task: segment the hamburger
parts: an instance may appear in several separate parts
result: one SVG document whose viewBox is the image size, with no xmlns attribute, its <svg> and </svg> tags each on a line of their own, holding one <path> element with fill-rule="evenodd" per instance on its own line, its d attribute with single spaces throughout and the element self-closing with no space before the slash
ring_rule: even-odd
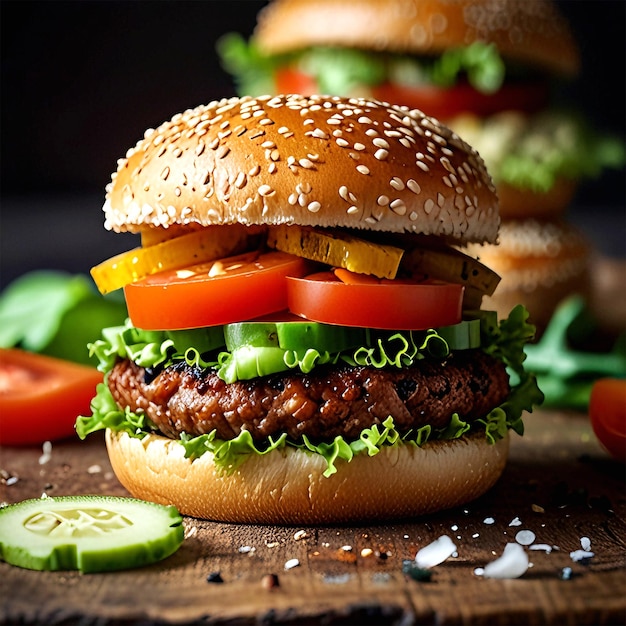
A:
<svg viewBox="0 0 626 626">
<path fill-rule="evenodd" d="M 482 155 L 497 188 L 503 225 L 498 246 L 486 249 L 476 245 L 467 251 L 483 260 L 503 277 L 499 288 L 487 304 L 505 315 L 511 300 L 525 304 L 540 335 L 562 296 L 576 292 L 589 297 L 591 246 L 584 235 L 564 217 L 581 180 L 598 175 L 604 168 L 623 165 L 624 151 L 621 143 L 593 131 L 578 112 L 560 102 L 561 88 L 579 75 L 581 64 L 580 50 L 568 23 L 552 0 L 515 1 L 499 0 L 343 0 L 331 3 L 324 0 L 272 0 L 258 15 L 257 25 L 249 41 L 234 33 L 224 36 L 218 46 L 225 67 L 233 76 L 240 94 L 267 93 L 327 93 L 345 96 L 365 96 L 422 110 L 452 128 Z M 541 234 L 529 249 L 529 232 Z"/>
<path fill-rule="evenodd" d="M 503 319 L 480 308 L 483 297 L 497 287 L 498 275 L 456 248 L 465 244 L 496 241 L 499 224 L 497 195 L 480 155 L 452 131 L 419 111 L 368 99 L 319 96 L 282 95 L 223 99 L 179 114 L 146 134 L 120 161 L 105 194 L 105 228 L 140 234 L 141 246 L 93 267 L 92 276 L 102 293 L 123 287 L 130 319 L 123 326 L 103 329 L 102 338 L 89 346 L 105 376 L 87 415 L 76 421 L 79 437 L 103 429 L 112 466 L 121 483 L 136 497 L 177 506 L 186 515 L 230 522 L 308 524 L 391 519 L 422 515 L 474 500 L 496 483 L 506 464 L 510 430 L 523 434 L 522 414 L 543 400 L 534 377 L 523 369 L 524 345 L 535 333 L 522 306 Z"/>
</svg>

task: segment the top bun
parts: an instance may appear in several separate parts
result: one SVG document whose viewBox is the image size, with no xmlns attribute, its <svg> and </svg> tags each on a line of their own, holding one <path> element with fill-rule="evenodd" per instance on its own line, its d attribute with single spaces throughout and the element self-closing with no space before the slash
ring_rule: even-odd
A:
<svg viewBox="0 0 626 626">
<path fill-rule="evenodd" d="M 551 0 L 332 0 L 275 0 L 260 12 L 254 36 L 256 42 L 265 53 L 276 54 L 299 50 L 312 46 L 336 46 L 418 54 L 438 54 L 451 47 L 467 46 L 476 40 L 495 44 L 504 58 L 532 65 L 552 73 L 575 76 L 580 70 L 580 53 L 567 23 Z"/>
<path fill-rule="evenodd" d="M 496 242 L 499 225 L 498 201 L 492 181 L 479 154 L 449 129 L 419 111 L 370 100 L 320 96 L 283 95 L 224 99 L 178 114 L 155 130 L 151 129 L 118 163 L 118 169 L 107 188 L 104 225 L 108 230 L 138 232 L 154 227 L 227 224 L 273 225 L 289 224 L 443 236 L 458 244 Z"/>
</svg>

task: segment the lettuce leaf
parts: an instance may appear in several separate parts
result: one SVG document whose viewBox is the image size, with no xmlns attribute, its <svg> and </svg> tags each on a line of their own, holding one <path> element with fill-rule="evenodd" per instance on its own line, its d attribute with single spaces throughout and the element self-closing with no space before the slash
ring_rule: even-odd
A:
<svg viewBox="0 0 626 626">
<path fill-rule="evenodd" d="M 446 428 L 436 429 L 426 425 L 403 434 L 397 431 L 391 416 L 378 425 L 364 429 L 354 441 L 348 441 L 340 436 L 329 442 L 314 442 L 305 437 L 300 441 L 290 440 L 285 434 L 276 439 L 271 438 L 261 444 L 254 442 L 248 431 L 243 431 L 234 439 L 225 441 L 217 438 L 215 432 L 193 437 L 182 434 L 180 440 L 187 458 L 194 459 L 208 452 L 212 453 L 217 470 L 227 474 L 233 472 L 252 455 L 261 455 L 290 446 L 323 456 L 326 463 L 325 477 L 334 474 L 343 462 L 349 462 L 357 454 L 377 455 L 386 446 L 407 445 L 423 446 L 427 441 L 456 439 L 475 432 L 482 432 L 489 443 L 495 443 L 510 429 L 522 436 L 523 432 L 522 414 L 543 402 L 543 395 L 537 385 L 535 377 L 524 370 L 523 364 L 525 357 L 523 346 L 534 334 L 534 327 L 528 323 L 528 312 L 520 306 L 514 309 L 508 319 L 494 325 L 492 315 L 481 316 L 481 329 L 487 342 L 485 350 L 503 360 L 517 380 L 509 397 L 502 405 L 493 409 L 483 418 L 471 423 L 464 421 L 455 413 Z M 157 432 L 156 426 L 144 415 L 121 409 L 116 405 L 106 384 L 102 382 L 97 389 L 97 394 L 91 404 L 92 415 L 78 417 L 76 424 L 77 435 L 82 439 L 96 431 L 106 429 L 128 432 L 131 436 L 141 438 L 152 432 Z M 130 347 L 117 345 L 120 356 L 145 352 L 145 344 L 139 342 Z M 143 332 L 129 333 L 125 330 L 108 333 L 116 340 L 123 336 L 137 339 Z M 383 366 L 388 365 L 385 349 L 381 348 L 373 362 Z M 403 336 L 402 349 L 395 354 L 406 354 L 409 347 L 416 349 L 418 344 L 409 342 Z M 440 337 L 433 332 L 425 334 L 424 345 L 434 341 L 439 345 Z M 148 350 L 160 360 L 164 350 Z M 113 348 L 102 350 L 107 363 Z M 171 339 L 166 339 L 161 345 L 167 344 Z M 418 348 L 417 354 L 424 358 Z"/>
</svg>

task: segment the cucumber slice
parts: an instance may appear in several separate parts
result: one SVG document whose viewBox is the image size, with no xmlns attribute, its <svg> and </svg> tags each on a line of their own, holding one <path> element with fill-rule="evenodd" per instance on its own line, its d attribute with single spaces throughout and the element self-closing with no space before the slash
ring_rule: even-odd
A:
<svg viewBox="0 0 626 626">
<path fill-rule="evenodd" d="M 285 322 L 248 322 L 228 324 L 224 328 L 224 334 L 227 350 L 232 351 L 245 346 L 256 347 L 278 347 L 284 350 L 300 351 L 309 349 L 313 349 L 318 351 L 335 353 L 350 348 L 367 345 L 369 340 L 367 329 L 338 326 L 306 321 L 287 321 Z"/>
<path fill-rule="evenodd" d="M 173 554 L 182 544 L 184 533 L 181 516 L 174 506 L 165 506 L 131 498 L 103 496 L 64 496 L 27 500 L 0 508 L 0 559 L 19 567 L 35 570 L 78 570 L 87 573 L 134 568 L 153 563 Z"/>
<path fill-rule="evenodd" d="M 476 319 L 464 320 L 457 324 L 436 329 L 437 334 L 445 340 L 451 351 L 479 348 L 481 344 L 481 325 L 480 320 Z"/>
</svg>

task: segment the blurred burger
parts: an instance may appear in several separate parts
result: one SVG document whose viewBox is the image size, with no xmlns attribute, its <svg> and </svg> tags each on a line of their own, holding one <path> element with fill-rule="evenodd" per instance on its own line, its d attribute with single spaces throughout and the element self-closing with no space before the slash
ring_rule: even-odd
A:
<svg viewBox="0 0 626 626">
<path fill-rule="evenodd" d="M 367 96 L 421 110 L 450 126 L 479 152 L 492 175 L 500 200 L 500 214 L 504 222 L 498 248 L 471 247 L 468 252 L 482 259 L 503 277 L 499 288 L 487 304 L 503 313 L 512 299 L 525 304 L 541 333 L 560 297 L 575 292 L 588 295 L 590 248 L 585 236 L 563 218 L 580 180 L 598 174 L 604 167 L 623 164 L 623 145 L 593 133 L 577 113 L 557 106 L 558 86 L 578 76 L 581 54 L 565 19 L 551 0 L 516 1 L 490 0 L 273 0 L 259 14 L 256 30 L 248 43 L 237 34 L 226 35 L 218 44 L 225 68 L 233 74 L 240 94 L 278 93 L 320 93 Z M 530 232 L 541 234 L 529 248 Z"/>
<path fill-rule="evenodd" d="M 480 309 L 482 298 L 495 290 L 499 276 L 455 247 L 496 241 L 499 224 L 497 196 L 480 156 L 451 130 L 420 112 L 367 99 L 289 95 L 226 99 L 179 114 L 146 135 L 120 160 L 105 197 L 105 228 L 141 234 L 142 246 L 93 267 L 92 276 L 103 293 L 123 286 L 130 318 L 126 326 L 104 329 L 102 339 L 90 346 L 106 376 L 88 415 L 77 420 L 79 436 L 104 429 L 113 469 L 124 486 L 137 497 L 175 504 L 184 514 L 223 521 L 308 524 L 415 516 L 458 505 L 480 496 L 496 482 L 505 467 L 510 429 L 522 434 L 522 413 L 543 400 L 534 378 L 523 370 L 523 346 L 535 333 L 522 306 L 503 319 Z"/>
</svg>

